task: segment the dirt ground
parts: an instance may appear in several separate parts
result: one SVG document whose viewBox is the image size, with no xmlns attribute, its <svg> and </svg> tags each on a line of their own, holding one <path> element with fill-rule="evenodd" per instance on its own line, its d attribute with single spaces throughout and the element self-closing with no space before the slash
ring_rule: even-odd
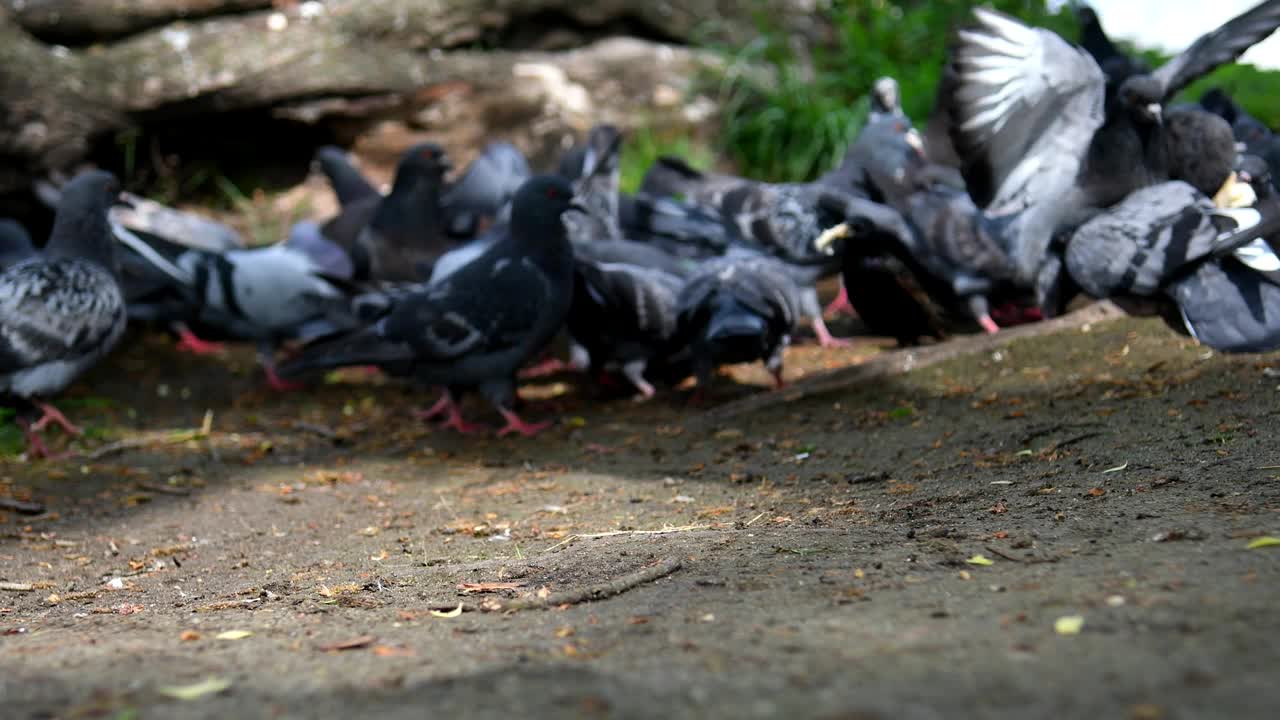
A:
<svg viewBox="0 0 1280 720">
<path fill-rule="evenodd" d="M 1030 340 L 839 392 L 787 403 L 702 430 L 680 392 L 647 404 L 599 399 L 590 385 L 567 375 L 526 385 L 529 417 L 560 414 L 565 422 L 538 439 L 497 439 L 434 431 L 406 414 L 434 398 L 358 375 L 289 396 L 267 391 L 246 350 L 222 359 L 181 356 L 159 335 L 139 335 L 76 386 L 63 405 L 91 430 L 78 458 L 49 462 L 2 461 L 0 495 L 42 503 L 43 515 L 3 514 L 0 527 L 0 714 L 4 718 L 497 717 L 1133 718 L 1276 717 L 1280 660 L 1280 547 L 1247 548 L 1261 536 L 1280 535 L 1280 356 L 1219 356 L 1153 322 L 1125 319 Z M 793 349 L 791 376 L 866 359 L 878 346 L 863 341 L 850 350 Z M 715 402 L 762 391 L 763 373 L 753 367 L 724 378 Z M 195 432 L 209 412 L 211 432 Z"/>
</svg>

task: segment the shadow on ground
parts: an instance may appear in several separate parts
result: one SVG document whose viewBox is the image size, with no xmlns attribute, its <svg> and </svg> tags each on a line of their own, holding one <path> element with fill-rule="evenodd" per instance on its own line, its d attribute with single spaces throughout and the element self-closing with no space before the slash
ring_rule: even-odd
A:
<svg viewBox="0 0 1280 720">
<path fill-rule="evenodd" d="M 530 416 L 560 412 L 566 422 L 536 440 L 458 437 L 410 420 L 406 411 L 431 399 L 359 375 L 287 397 L 266 391 L 246 352 L 215 360 L 177 356 L 159 336 L 141 336 L 76 388 L 75 418 L 96 429 L 86 453 L 141 436 L 148 446 L 57 463 L 4 462 L 0 493 L 43 502 L 43 516 L 3 515 L 0 578 L 17 589 L 0 592 L 0 691 L 7 717 L 420 717 L 425 716 L 683 717 L 688 716 L 868 718 L 1267 717 L 1275 710 L 1280 551 L 1245 547 L 1255 536 L 1280 533 L 1276 432 L 1280 393 L 1276 356 L 1218 356 L 1152 322 L 1125 320 L 1028 340 L 877 383 L 771 408 L 703 432 L 685 427 L 698 412 L 677 393 L 643 406 L 624 398 L 602 403 L 575 377 L 552 378 L 526 386 Z M 608 583 L 670 558 L 681 569 L 611 597 L 548 608 L 490 613 L 478 608 Z M 863 343 L 850 350 L 797 349 L 791 360 L 795 375 L 868 357 L 877 347 Z M 740 368 L 716 392 L 717 401 L 761 390 L 763 372 Z M 170 692 L 209 680 L 226 689 L 183 701 Z M 196 437 L 179 433 L 199 426 L 211 410 L 213 433 Z M 1082 617 L 1080 634 L 1060 634 L 1058 620 Z"/>
</svg>

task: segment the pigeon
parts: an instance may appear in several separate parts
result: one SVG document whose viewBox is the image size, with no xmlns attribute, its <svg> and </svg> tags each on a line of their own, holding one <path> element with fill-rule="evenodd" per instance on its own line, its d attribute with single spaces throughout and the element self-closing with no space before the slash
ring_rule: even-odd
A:
<svg viewBox="0 0 1280 720">
<path fill-rule="evenodd" d="M 672 339 L 668 371 L 672 380 L 691 371 L 697 379 L 699 395 L 707 390 L 714 370 L 722 364 L 762 361 L 779 388 L 784 385 L 784 352 L 801 314 L 801 290 L 792 280 L 779 260 L 761 255 L 751 257 L 725 257 L 706 262 L 686 282 L 677 299 L 677 327 Z"/>
<path fill-rule="evenodd" d="M 0 219 L 0 271 L 16 263 L 37 255 L 30 236 L 22 225 L 13 220 L 7 219 Z"/>
<path fill-rule="evenodd" d="M 622 135 L 615 126 L 605 124 L 592 127 L 582 151 L 582 167 L 571 180 L 577 200 L 586 208 L 586 213 L 576 213 L 566 216 L 570 240 L 576 246 L 586 243 L 623 240 L 623 233 L 620 223 L 619 206 L 620 161 Z M 561 177 L 569 177 L 564 173 L 572 171 L 563 167 L 567 163 L 562 160 Z"/>
<path fill-rule="evenodd" d="M 315 163 L 327 178 L 332 188 L 341 208 L 375 204 L 382 196 L 375 186 L 352 164 L 346 152 L 340 148 L 326 145 L 318 148 L 315 154 Z"/>
<path fill-rule="evenodd" d="M 148 241 L 118 226 L 114 229 L 118 239 L 149 264 L 146 272 L 151 281 L 148 295 L 134 304 L 168 320 L 214 328 L 222 336 L 255 342 L 269 385 L 280 391 L 297 387 L 282 380 L 275 370 L 275 350 L 285 340 L 303 341 L 357 326 L 351 302 L 360 289 L 348 281 L 353 267 L 345 252 L 322 235 L 314 224 L 298 223 L 286 241 L 269 246 L 215 253 L 188 249 L 156 239 Z"/>
<path fill-rule="evenodd" d="M 616 243 L 598 243 L 575 250 L 575 279 L 573 299 L 566 323 L 572 340 L 586 352 L 593 373 L 617 369 L 639 392 L 635 399 L 645 400 L 655 396 L 655 388 L 646 378 L 646 371 L 655 360 L 663 360 L 676 329 L 677 299 L 685 280 L 680 276 L 659 268 L 594 255 L 596 249 Z"/>
<path fill-rule="evenodd" d="M 41 399 L 57 393 L 113 349 L 127 326 L 125 299 L 117 278 L 116 249 L 108 219 L 108 210 L 117 200 L 121 189 L 115 177 L 105 171 L 87 171 L 76 176 L 62 188 L 51 236 L 44 249 L 0 270 L 0 392 L 15 397 L 42 412 L 34 423 L 21 418 L 31 451 L 36 455 L 48 456 L 39 433 L 52 422 L 69 432 L 78 435 L 81 431 L 52 405 Z"/>
<path fill-rule="evenodd" d="M 998 224 L 984 215 L 965 191 L 936 176 L 937 165 L 928 161 L 918 135 L 905 117 L 885 116 L 867 124 L 847 153 L 863 174 L 862 182 L 874 200 L 884 203 L 893 212 L 855 218 L 867 227 L 855 242 L 845 242 L 844 287 L 860 299 L 850 303 L 877 334 L 888 334 L 908 344 L 925 335 L 941 338 L 942 315 L 953 316 L 953 312 L 941 313 L 926 308 L 964 309 L 987 333 L 999 331 L 989 312 L 988 295 L 1005 290 L 1012 280 L 1012 265 L 1000 241 Z M 829 248 L 836 236 L 828 232 L 819 237 L 818 248 Z M 887 277 L 889 271 L 914 275 L 911 279 Z M 898 299 L 877 298 L 879 292 L 891 293 Z M 894 326 L 901 317 L 900 330 Z"/>
<path fill-rule="evenodd" d="M 472 429 L 461 421 L 457 394 L 474 388 L 496 407 L 507 423 L 498 434 L 534 435 L 550 423 L 525 423 L 514 410 L 516 372 L 547 345 L 563 325 L 573 294 L 574 255 L 561 217 L 568 211 L 578 212 L 569 183 L 556 176 L 535 176 L 520 187 L 513 201 L 510 222 L 486 252 L 444 277 L 393 301 L 385 315 L 369 326 L 314 343 L 281 367 L 281 374 L 292 376 L 315 369 L 351 365 L 394 365 L 408 370 L 422 384 L 447 388 L 439 403 L 423 415 L 447 413 L 453 427 Z"/>
<path fill-rule="evenodd" d="M 447 238 L 441 200 L 444 190 L 444 176 L 450 166 L 443 150 L 433 143 L 424 143 L 410 148 L 399 163 L 391 190 L 379 203 L 372 216 L 356 237 L 353 258 L 368 257 L 368 276 L 375 281 L 409 281 L 425 279 L 437 258 L 455 244 Z"/>
<path fill-rule="evenodd" d="M 1158 306 L 1176 305 L 1180 312 L 1163 314 L 1206 344 L 1223 351 L 1261 351 L 1280 346 L 1280 258 L 1265 237 L 1274 236 L 1280 225 L 1280 204 L 1271 196 L 1251 207 L 1216 207 L 1214 202 L 1186 183 L 1173 181 L 1138 190 L 1121 203 L 1080 226 L 1068 240 L 1064 255 L 1065 268 L 1083 291 L 1095 297 L 1155 300 Z M 1244 204 L 1252 201 L 1252 191 L 1244 193 Z M 1233 198 L 1233 193 L 1223 192 L 1219 199 Z"/>
<path fill-rule="evenodd" d="M 1201 97 L 1200 104 L 1203 108 L 1218 115 L 1231 124 L 1235 138 L 1245 146 L 1245 151 L 1262 159 L 1272 168 L 1272 179 L 1276 188 L 1280 190 L 1280 175 L 1275 174 L 1275 169 L 1280 167 L 1280 139 L 1266 125 L 1237 106 L 1231 98 L 1220 88 L 1211 88 Z"/>
<path fill-rule="evenodd" d="M 505 220 L 516 190 L 533 175 L 526 157 L 510 142 L 490 142 L 462 174 L 461 178 L 448 187 L 441 199 L 446 231 L 454 239 L 465 239 L 475 237 L 487 223 Z"/>
<path fill-rule="evenodd" d="M 1208 196 L 1214 194 L 1230 172 L 1235 159 L 1234 140 L 1222 119 L 1198 110 L 1163 111 L 1164 100 L 1202 74 L 1235 57 L 1280 26 L 1280 0 L 1270 0 L 1197 40 L 1191 47 L 1153 73 L 1132 75 L 1119 86 L 1113 107 L 1105 111 L 1106 76 L 1091 57 L 1050 31 L 1031 28 L 1001 13 L 975 8 L 976 27 L 960 31 L 953 59 L 956 80 L 950 103 L 953 114 L 952 138 L 963 162 L 967 191 L 988 216 L 1004 224 L 1002 241 L 1012 262 L 1017 284 L 1035 289 L 1040 305 L 1049 306 L 1057 276 L 1041 272 L 1054 238 L 1061 229 L 1073 227 L 1137 189 L 1168 180 L 1184 180 Z"/>
<path fill-rule="evenodd" d="M 1095 10 L 1086 4 L 1076 6 L 1076 16 L 1080 31 L 1080 46 L 1089 53 L 1106 77 L 1107 83 L 1112 95 L 1124 81 L 1133 76 L 1149 73 L 1151 68 L 1140 60 L 1129 55 L 1116 46 L 1106 33 Z"/>
<path fill-rule="evenodd" d="M 844 217 L 839 210 L 847 202 L 858 199 L 854 194 L 819 183 L 769 184 L 732 176 L 698 171 L 677 158 L 660 157 L 642 179 L 641 192 L 651 195 L 683 198 L 716 211 L 731 238 L 730 246 L 753 253 L 761 253 L 784 260 L 793 281 L 801 284 L 806 292 L 805 312 L 821 345 L 825 347 L 847 345 L 848 341 L 834 337 L 826 327 L 820 308 L 816 308 L 816 281 L 839 271 L 839 261 L 814 250 L 813 242 L 822 231 L 839 223 Z"/>
</svg>

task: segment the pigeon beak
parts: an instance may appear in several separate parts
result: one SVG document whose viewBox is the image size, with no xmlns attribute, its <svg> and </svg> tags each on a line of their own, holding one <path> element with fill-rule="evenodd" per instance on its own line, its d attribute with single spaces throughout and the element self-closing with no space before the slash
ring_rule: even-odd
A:
<svg viewBox="0 0 1280 720">
<path fill-rule="evenodd" d="M 1247 145 L 1242 142 L 1235 142 L 1235 148 L 1236 152 L 1242 154 L 1247 151 Z"/>
<path fill-rule="evenodd" d="M 1162 107 L 1160 103 L 1150 103 L 1145 108 L 1147 112 L 1153 120 L 1154 122 L 1158 124 L 1162 122 Z"/>
<path fill-rule="evenodd" d="M 1257 202 L 1257 197 L 1251 185 L 1240 182 L 1238 174 L 1233 171 L 1213 198 L 1213 202 L 1216 207 L 1224 209 L 1235 208 L 1249 208 Z"/>
<path fill-rule="evenodd" d="M 920 133 L 913 128 L 907 132 L 905 138 L 908 145 L 921 157 L 925 157 L 925 148 Z"/>
<path fill-rule="evenodd" d="M 814 241 L 814 247 L 821 252 L 828 255 L 834 255 L 834 250 L 833 246 L 836 240 L 851 237 L 851 230 L 847 223 L 841 223 L 824 230 Z"/>
<path fill-rule="evenodd" d="M 578 212 L 584 214 L 584 215 L 589 213 L 587 206 L 576 196 L 569 202 L 569 210 Z"/>
</svg>

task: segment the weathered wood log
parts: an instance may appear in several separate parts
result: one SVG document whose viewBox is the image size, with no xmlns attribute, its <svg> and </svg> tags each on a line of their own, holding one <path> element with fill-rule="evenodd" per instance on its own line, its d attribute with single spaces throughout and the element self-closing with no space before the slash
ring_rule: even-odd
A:
<svg viewBox="0 0 1280 720">
<path fill-rule="evenodd" d="M 44 41 L 75 45 L 88 44 L 134 33 L 174 21 L 272 7 L 272 0 L 0 0 L 14 15 L 19 25 Z"/>
<path fill-rule="evenodd" d="M 0 193 L 23 187 L 33 178 L 83 159 L 96 138 L 154 121 L 245 109 L 278 109 L 286 116 L 314 123 L 332 115 L 370 113 L 385 107 L 426 106 L 438 99 L 441 87 L 495 88 L 503 84 L 519 98 L 548 93 L 571 110 L 590 102 L 599 85 L 618 85 L 615 76 L 670 74 L 661 98 L 653 97 L 653 82 L 645 92 L 615 93 L 624 106 L 617 114 L 644 121 L 649 105 L 672 104 L 689 85 L 688 78 L 708 56 L 648 42 L 642 46 L 597 46 L 597 57 L 581 50 L 553 53 L 516 49 L 479 50 L 549 16 L 585 28 L 623 21 L 653 36 L 684 42 L 704 35 L 737 40 L 751 35 L 753 9 L 770 8 L 802 29 L 816 21 L 805 11 L 807 0 L 692 0 L 681 3 L 599 0 L 589 3 L 566 0 L 341 0 L 282 4 L 280 9 L 211 16 L 134 33 L 115 42 L 73 50 L 47 45 L 33 38 L 22 22 L 35 23 L 32 5 L 63 9 L 62 21 L 96 28 L 97 18 L 118 5 L 128 6 L 127 17 L 166 17 L 185 8 L 219 11 L 238 7 L 232 0 L 105 0 L 78 2 L 0 0 L 0 165 Z M 599 73 L 596 61 L 609 69 Z"/>
</svg>

